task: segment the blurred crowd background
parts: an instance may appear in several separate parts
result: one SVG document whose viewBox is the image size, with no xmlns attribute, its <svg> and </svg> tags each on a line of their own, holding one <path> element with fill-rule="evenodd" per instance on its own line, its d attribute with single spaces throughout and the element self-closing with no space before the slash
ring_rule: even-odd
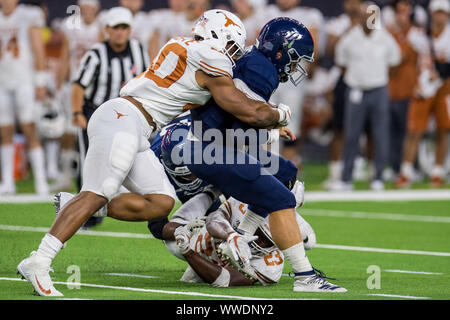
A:
<svg viewBox="0 0 450 320">
<path fill-rule="evenodd" d="M 295 18 L 307 26 L 314 38 L 316 46 L 315 62 L 307 67 L 309 75 L 298 87 L 289 84 L 281 86 L 273 95 L 273 103 L 287 103 L 294 112 L 291 128 L 299 139 L 295 142 L 280 142 L 281 153 L 300 167 L 300 175 L 309 163 L 320 164 L 324 174 L 321 188 L 332 191 L 353 190 L 355 181 L 368 181 L 372 190 L 382 190 L 386 188 L 408 188 L 416 184 L 425 184 L 435 188 L 445 187 L 449 183 L 450 161 L 449 135 L 450 125 L 450 94 L 449 73 L 450 51 L 449 0 L 388 0 L 369 2 L 358 0 L 238 0 L 220 1 L 198 0 L 132 0 L 104 1 L 92 0 L 66 1 L 56 0 L 34 1 L 0 0 L 0 117 L 15 109 L 13 120 L 0 120 L 0 162 L 1 174 L 0 195 L 17 193 L 16 182 L 34 177 L 35 192 L 41 194 L 73 189 L 80 160 L 77 144 L 78 128 L 72 124 L 71 85 L 86 52 L 96 43 L 109 39 L 105 29 L 108 8 L 119 6 L 128 8 L 133 14 L 131 37 L 141 42 L 150 62 L 169 38 L 180 36 L 189 37 L 193 25 L 206 9 L 219 8 L 232 11 L 240 17 L 247 29 L 247 46 L 253 45 L 260 29 L 271 19 L 280 16 Z M 32 101 L 20 102 L 26 94 L 17 89 L 27 80 L 8 68 L 8 60 L 18 56 L 21 42 L 11 36 L 11 29 L 5 27 L 14 12 L 7 12 L 13 4 L 16 11 L 24 7 L 30 8 L 19 23 L 39 32 L 30 34 L 30 44 L 24 48 L 35 61 L 44 60 L 44 70 L 35 71 L 34 80 L 35 94 Z M 21 112 L 20 104 L 36 104 L 28 120 Z M 37 50 L 40 42 L 45 52 Z"/>
</svg>

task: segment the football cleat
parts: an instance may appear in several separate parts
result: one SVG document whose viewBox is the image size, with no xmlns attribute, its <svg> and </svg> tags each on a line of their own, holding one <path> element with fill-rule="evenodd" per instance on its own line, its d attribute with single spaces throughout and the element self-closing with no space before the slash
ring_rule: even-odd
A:
<svg viewBox="0 0 450 320">
<path fill-rule="evenodd" d="M 252 255 L 249 243 L 257 239 L 257 236 L 247 237 L 234 232 L 229 235 L 226 241 L 223 242 L 219 245 L 218 250 L 236 269 L 242 273 L 247 277 L 256 281 L 259 280 L 253 268 L 250 264 L 250 260 Z"/>
<path fill-rule="evenodd" d="M 33 251 L 28 258 L 25 259 L 20 262 L 17 268 L 19 274 L 26 280 L 32 284 L 36 293 L 41 296 L 54 297 L 59 297 L 64 295 L 53 287 L 53 283 L 50 277 L 49 272 L 53 272 L 46 260 L 37 256 L 35 251 Z"/>
<path fill-rule="evenodd" d="M 445 185 L 445 181 L 440 177 L 438 176 L 434 176 L 436 177 L 430 177 L 430 182 L 429 182 L 431 187 L 436 188 L 441 188 Z"/>
<path fill-rule="evenodd" d="M 324 292 L 341 293 L 348 292 L 345 288 L 332 284 L 325 279 L 330 279 L 325 276 L 322 272 L 314 268 L 311 272 L 298 273 L 294 273 L 294 277 L 295 281 L 293 287 L 293 291 L 298 292 Z"/>
<path fill-rule="evenodd" d="M 16 194 L 16 190 L 15 185 L 12 185 L 0 184 L 0 195 L 5 195 L 3 196 L 10 195 L 14 195 Z"/>
<path fill-rule="evenodd" d="M 399 175 L 395 181 L 395 187 L 398 188 L 410 188 L 411 186 L 411 180 L 407 177 L 404 175 Z"/>
</svg>

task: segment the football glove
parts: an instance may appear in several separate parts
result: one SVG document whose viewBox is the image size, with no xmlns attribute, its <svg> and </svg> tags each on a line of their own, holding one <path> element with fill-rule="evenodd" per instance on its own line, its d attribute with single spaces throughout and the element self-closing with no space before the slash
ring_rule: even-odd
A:
<svg viewBox="0 0 450 320">
<path fill-rule="evenodd" d="M 249 243 L 259 238 L 256 236 L 248 236 L 242 235 L 236 232 L 232 232 L 228 237 L 227 240 L 219 245 L 219 249 L 222 254 L 228 259 L 231 264 L 246 276 L 251 279 L 258 280 L 258 279 L 253 269 L 250 264 L 251 254 Z"/>
<path fill-rule="evenodd" d="M 182 255 L 186 254 L 190 249 L 190 234 L 186 227 L 185 226 L 181 226 L 177 228 L 176 227 L 174 234 L 176 242 L 177 245 L 180 250 Z"/>
<path fill-rule="evenodd" d="M 281 102 L 278 106 L 277 111 L 279 112 L 280 116 L 279 120 L 279 124 L 284 127 L 289 125 L 289 124 L 291 120 L 291 111 L 290 107 L 282 103 Z"/>
</svg>

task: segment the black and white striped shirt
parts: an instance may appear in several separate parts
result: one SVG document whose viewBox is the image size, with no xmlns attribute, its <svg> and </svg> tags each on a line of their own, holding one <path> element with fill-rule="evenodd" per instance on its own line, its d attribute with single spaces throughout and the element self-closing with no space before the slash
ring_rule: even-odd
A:
<svg viewBox="0 0 450 320">
<path fill-rule="evenodd" d="M 143 47 L 137 40 L 130 39 L 127 47 L 123 52 L 117 53 L 111 48 L 107 41 L 94 45 L 85 55 L 82 60 L 74 82 L 78 84 L 85 89 L 84 96 L 84 104 L 95 108 L 109 100 L 118 97 L 120 90 L 126 83 L 146 70 L 149 65 L 149 59 L 147 54 Z"/>
</svg>

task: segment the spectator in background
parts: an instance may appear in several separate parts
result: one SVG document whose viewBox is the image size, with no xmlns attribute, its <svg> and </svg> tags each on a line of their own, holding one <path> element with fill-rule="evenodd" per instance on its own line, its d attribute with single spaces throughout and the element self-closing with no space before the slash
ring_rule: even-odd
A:
<svg viewBox="0 0 450 320">
<path fill-rule="evenodd" d="M 100 4 L 98 0 L 79 0 L 78 5 L 80 8 L 80 19 L 76 21 L 73 16 L 65 18 L 61 25 L 64 36 L 61 57 L 57 75 L 57 89 L 59 90 L 57 98 L 62 106 L 66 120 L 65 131 L 61 139 L 60 153 L 61 163 L 61 174 L 54 185 L 49 186 L 52 191 L 70 190 L 72 188 L 73 170 L 72 166 L 77 157 L 76 147 L 77 129 L 72 123 L 72 109 L 69 97 L 71 93 L 72 81 L 74 81 L 83 56 L 92 46 L 100 41 L 103 33 L 101 22 L 97 19 L 100 8 Z"/>
<path fill-rule="evenodd" d="M 344 79 L 344 75 L 338 66 L 333 66 L 334 71 L 329 71 L 335 73 L 339 71 L 341 75 L 334 88 L 333 93 L 333 116 L 331 125 L 333 132 L 333 138 L 331 142 L 330 149 L 329 177 L 325 182 L 323 187 L 328 188 L 332 184 L 341 179 L 342 165 L 342 154 L 344 135 L 344 123 L 345 97 L 347 88 Z M 346 34 L 355 26 L 360 24 L 360 17 L 362 0 L 344 0 L 343 5 L 344 9 L 344 13 L 337 17 L 329 21 L 326 27 L 327 40 L 326 51 L 327 56 L 334 59 L 336 44 L 342 36 Z"/>
<path fill-rule="evenodd" d="M 342 181 L 334 183 L 330 189 L 334 191 L 349 190 L 353 189 L 352 177 L 354 162 L 358 152 L 359 140 L 367 120 L 370 121 L 372 138 L 374 142 L 374 152 L 375 174 L 371 183 L 371 190 L 384 190 L 383 173 L 389 154 L 389 99 L 388 90 L 389 72 L 391 68 L 398 65 L 401 60 L 400 50 L 395 40 L 387 31 L 369 23 L 372 13 L 369 9 L 369 3 L 363 3 L 362 8 L 360 25 L 354 28 L 340 39 L 336 47 L 336 64 L 344 69 L 344 80 L 347 86 L 344 128 L 344 144 Z"/>
<path fill-rule="evenodd" d="M 270 5 L 266 8 L 267 16 L 267 20 L 283 16 L 295 19 L 304 24 L 310 32 L 315 42 L 315 59 L 318 60 L 320 44 L 321 39 L 319 35 L 324 22 L 322 13 L 318 9 L 299 6 L 302 2 L 299 0 L 277 0 L 276 4 Z M 305 94 L 306 83 L 303 83 L 298 86 L 293 85 L 290 81 L 279 87 L 272 96 L 271 101 L 276 104 L 283 103 L 291 107 L 292 117 L 289 128 L 297 138 L 301 136 L 302 112 L 302 107 Z M 281 149 L 281 155 L 285 158 L 294 162 L 299 168 L 301 164 L 300 148 L 299 144 L 302 139 L 298 139 L 294 142 L 285 142 Z M 311 74 L 313 72 L 314 64 L 303 65 Z"/>
<path fill-rule="evenodd" d="M 413 25 L 413 12 L 414 8 L 412 0 L 396 0 L 393 5 L 395 12 L 395 17 L 390 25 L 386 25 L 388 30 L 394 37 L 401 50 L 402 56 L 402 60 L 401 64 L 393 69 L 390 76 L 389 86 L 390 98 L 390 157 L 389 162 L 392 170 L 395 176 L 399 174 L 402 160 L 403 144 L 406 134 L 407 116 L 408 108 L 416 86 L 419 74 L 425 58 L 429 53 L 428 41 L 426 36 L 424 30 Z"/>
<path fill-rule="evenodd" d="M 170 11 L 165 11 L 164 20 L 160 22 L 152 37 L 151 44 L 151 58 L 153 59 L 157 54 L 163 45 L 172 38 L 182 36 L 187 37 L 191 37 L 192 31 L 192 26 L 196 20 L 200 18 L 205 10 L 209 10 L 211 5 L 209 0 L 189 0 L 184 1 L 184 5 L 175 1 L 170 1 L 171 9 Z M 183 11 L 176 11 L 183 9 Z"/>
<path fill-rule="evenodd" d="M 80 148 L 81 172 L 83 168 L 83 163 L 88 147 L 87 123 L 97 107 L 109 100 L 118 97 L 120 90 L 127 82 L 145 71 L 149 65 L 148 57 L 142 45 L 135 39 L 130 39 L 133 17 L 130 10 L 122 7 L 116 7 L 109 10 L 105 17 L 106 29 L 108 40 L 93 46 L 84 56 L 72 86 L 72 100 L 73 122 L 75 126 L 80 127 L 83 131 L 83 137 L 79 139 Z M 91 217 L 85 227 L 96 225 L 102 219 Z M 80 190 L 82 183 L 80 179 L 78 186 Z"/>
<path fill-rule="evenodd" d="M 49 191 L 46 177 L 44 152 L 35 126 L 36 100 L 43 101 L 46 97 L 46 91 L 45 86 L 47 82 L 45 51 L 42 33 L 42 29 L 45 25 L 43 11 L 39 8 L 26 6 L 22 4 L 18 4 L 18 0 L 0 0 L 0 133 L 0 155 L 2 182 L 0 186 L 0 194 L 16 194 L 14 175 L 14 146 L 13 141 L 15 130 L 15 123 L 16 117 L 20 124 L 20 128 L 26 139 L 29 158 L 35 179 L 35 190 L 37 194 L 47 195 Z"/>
<path fill-rule="evenodd" d="M 247 34 L 246 46 L 250 46 L 253 45 L 259 33 L 262 28 L 268 21 L 266 17 L 265 11 L 267 3 L 267 0 L 231 0 L 232 6 L 235 13 L 237 14 L 244 24 Z"/>
<path fill-rule="evenodd" d="M 154 27 L 151 34 L 150 38 L 149 47 L 149 51 L 148 49 L 150 59 L 153 60 L 157 55 L 159 51 L 168 40 L 168 31 L 169 33 L 168 23 L 178 20 L 180 16 L 184 15 L 187 5 L 185 0 L 168 0 L 168 8 L 152 10 L 149 14 L 149 18 L 152 23 Z"/>
<path fill-rule="evenodd" d="M 412 9 L 411 15 L 412 23 L 418 27 L 426 28 L 428 22 L 428 18 L 427 11 L 422 6 L 417 3 L 424 1 L 412 0 L 411 3 Z M 395 24 L 396 14 L 396 6 L 397 0 L 389 0 L 390 4 L 383 6 L 381 11 L 381 15 L 382 23 L 386 26 L 390 25 Z"/>
<path fill-rule="evenodd" d="M 429 41 L 432 61 L 429 68 L 423 70 L 419 78 L 418 90 L 410 105 L 408 117 L 408 132 L 404 147 L 403 158 L 401 169 L 401 174 L 396 181 L 396 186 L 401 188 L 410 186 L 414 178 L 414 162 L 416 158 L 418 145 L 421 138 L 428 126 L 430 115 L 433 114 L 436 122 L 436 128 L 435 161 L 434 166 L 428 174 L 430 178 L 430 184 L 435 187 L 440 187 L 444 185 L 444 165 L 447 154 L 448 142 L 448 135 L 450 128 L 450 29 L 449 21 L 450 7 L 449 0 L 431 0 L 429 8 L 431 19 Z"/>
<path fill-rule="evenodd" d="M 211 5 L 209 0 L 186 0 L 186 8 L 184 14 L 176 16 L 177 18 L 169 22 L 170 26 L 166 24 L 164 27 L 168 29 L 166 42 L 171 39 L 177 37 L 181 36 L 186 37 L 192 37 L 192 25 L 202 16 L 205 11 L 210 9 Z"/>
</svg>

